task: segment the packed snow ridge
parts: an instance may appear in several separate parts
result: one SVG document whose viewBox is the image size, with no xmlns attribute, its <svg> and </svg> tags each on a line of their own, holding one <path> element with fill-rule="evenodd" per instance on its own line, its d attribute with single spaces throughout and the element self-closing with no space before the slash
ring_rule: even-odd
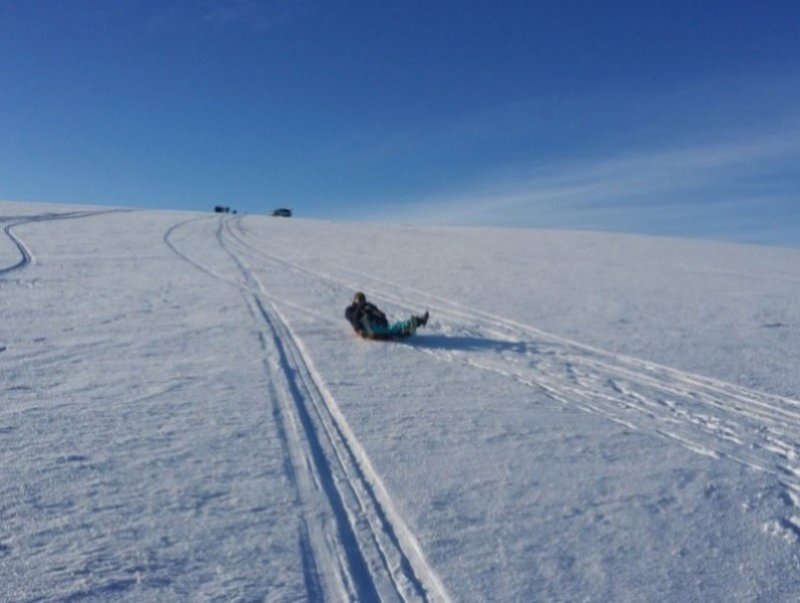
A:
<svg viewBox="0 0 800 603">
<path fill-rule="evenodd" d="M 797 601 L 800 589 L 800 250 L 596 233 L 374 225 L 260 217 L 0 203 L 0 293 L 4 317 L 0 329 L 0 601 L 68 600 L 467 601 Z M 369 342 L 356 336 L 342 313 L 357 289 L 395 319 L 430 310 L 430 323 L 409 340 Z"/>
</svg>

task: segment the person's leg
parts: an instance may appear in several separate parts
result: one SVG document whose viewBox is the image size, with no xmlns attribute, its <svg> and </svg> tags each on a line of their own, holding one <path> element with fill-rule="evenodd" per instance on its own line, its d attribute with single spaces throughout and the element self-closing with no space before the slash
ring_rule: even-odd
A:
<svg viewBox="0 0 800 603">
<path fill-rule="evenodd" d="M 393 335 L 398 336 L 409 336 L 415 334 L 419 326 L 425 326 L 427 323 L 429 315 L 427 311 L 421 316 L 413 316 L 407 320 L 397 322 L 391 325 L 390 330 Z"/>
<path fill-rule="evenodd" d="M 383 337 L 407 337 L 415 334 L 418 327 L 426 325 L 428 317 L 427 311 L 423 316 L 413 316 L 407 320 L 397 321 L 388 326 L 368 324 L 366 331 L 368 336 L 380 338 Z"/>
<path fill-rule="evenodd" d="M 389 333 L 394 336 L 408 336 L 413 335 L 416 331 L 418 324 L 416 317 L 412 317 L 411 319 L 394 322 L 389 328 Z"/>
</svg>

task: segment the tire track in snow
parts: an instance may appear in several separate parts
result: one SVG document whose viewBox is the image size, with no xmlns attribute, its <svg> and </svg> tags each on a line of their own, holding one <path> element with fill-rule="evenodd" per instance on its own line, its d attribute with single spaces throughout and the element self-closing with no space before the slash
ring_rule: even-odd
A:
<svg viewBox="0 0 800 603">
<path fill-rule="evenodd" d="M 284 427 L 284 434 L 293 462 L 293 471 L 300 496 L 300 504 L 318 508 L 325 503 L 331 508 L 331 514 L 304 516 L 301 539 L 304 552 L 304 571 L 308 582 L 315 585 L 308 594 L 318 591 L 337 595 L 337 599 L 356 601 L 372 601 L 380 599 L 373 574 L 359 546 L 353 526 L 349 522 L 347 508 L 336 483 L 340 479 L 330 461 L 330 453 L 326 448 L 307 406 L 306 400 L 310 393 L 304 380 L 298 376 L 297 367 L 282 340 L 280 330 L 259 298 L 253 294 L 252 299 L 262 319 L 269 329 L 271 337 L 265 347 L 272 369 L 270 373 L 280 384 L 277 393 L 282 400 L 281 415 L 289 418 L 289 425 Z M 334 582 L 318 571 L 320 566 L 336 569 Z M 324 589 L 316 585 L 327 583 Z"/>
<path fill-rule="evenodd" d="M 226 242 L 220 231 L 218 238 L 260 294 L 254 296 L 264 319 L 276 335 L 275 342 L 283 347 L 284 373 L 299 376 L 300 395 L 295 396 L 295 409 L 304 421 L 309 439 L 313 440 L 324 434 L 326 438 L 319 438 L 329 451 L 321 456 L 320 473 L 345 474 L 336 483 L 341 484 L 337 491 L 330 491 L 329 499 L 338 512 L 347 513 L 347 523 L 341 523 L 345 534 L 352 530 L 369 569 L 369 576 L 381 600 L 449 600 L 444 587 L 425 559 L 418 541 L 405 524 L 367 455 L 356 438 L 316 369 L 307 350 L 280 312 L 269 299 L 261 282 L 231 246 L 236 240 Z M 229 232 L 229 220 L 225 220 L 225 232 Z"/>
<path fill-rule="evenodd" d="M 27 244 L 12 230 L 16 227 L 26 224 L 60 220 L 83 218 L 103 214 L 121 212 L 126 210 L 116 209 L 112 210 L 84 211 L 57 213 L 51 212 L 29 216 L 0 217 L 0 221 L 11 221 L 2 230 L 19 252 L 20 258 L 16 263 L 5 267 L 0 267 L 0 276 L 22 269 L 35 264 L 35 256 Z"/>
<path fill-rule="evenodd" d="M 209 220 L 215 218 L 212 216 L 201 216 L 188 219 L 178 222 L 169 228 L 162 237 L 165 244 L 181 259 L 213 278 L 239 289 L 244 289 L 243 285 L 216 272 L 202 263 L 196 261 L 189 255 L 182 250 L 173 240 L 173 238 L 178 230 L 195 222 Z M 217 238 L 219 241 L 219 233 L 223 223 L 222 217 L 218 218 Z"/>
<path fill-rule="evenodd" d="M 405 345 L 443 361 L 460 363 L 477 369 L 491 371 L 542 391 L 553 400 L 599 415 L 633 429 L 641 429 L 673 441 L 695 452 L 715 458 L 728 458 L 753 469 L 775 475 L 787 490 L 792 501 L 800 501 L 800 401 L 785 397 L 757 392 L 719 380 L 689 373 L 633 357 L 615 354 L 437 296 L 337 265 L 336 276 L 324 271 L 317 265 L 312 269 L 263 251 L 247 241 L 239 218 L 236 231 L 228 230 L 252 255 L 281 265 L 302 276 L 326 283 L 337 290 L 365 290 L 370 297 L 408 309 L 409 298 L 432 309 L 439 322 L 462 336 L 465 323 L 473 337 L 509 344 L 468 350 L 448 349 L 446 338 L 422 337 L 399 345 Z M 354 276 L 342 279 L 341 272 Z M 435 342 L 426 346 L 426 339 Z"/>
<path fill-rule="evenodd" d="M 295 493 L 295 506 L 301 510 L 298 528 L 298 547 L 306 591 L 309 600 L 356 600 L 358 588 L 350 578 L 347 566 L 347 555 L 332 514 L 325 511 L 323 488 L 331 488 L 331 481 L 320 479 L 313 469 L 321 456 L 318 441 L 308 442 L 300 419 L 292 411 L 293 399 L 291 395 L 293 384 L 283 366 L 275 345 L 277 334 L 273 331 L 263 329 L 265 322 L 243 265 L 225 249 L 220 235 L 224 217 L 202 217 L 180 221 L 166 231 L 163 238 L 164 242 L 178 257 L 212 278 L 239 289 L 249 313 L 259 326 L 258 338 L 263 352 L 269 398 L 276 401 L 273 405 L 273 414 L 278 438 L 284 451 L 284 472 Z M 174 239 L 176 232 L 196 222 L 216 218 L 218 222 L 216 233 L 217 243 L 235 262 L 240 274 L 238 279 L 229 278 L 192 257 L 180 248 Z M 375 592 L 367 593 L 363 587 L 360 594 L 369 600 L 375 600 Z"/>
<path fill-rule="evenodd" d="M 189 222 L 177 223 L 164 234 L 164 241 L 177 255 L 212 277 L 241 289 L 252 315 L 259 319 L 261 338 L 271 385 L 279 402 L 275 414 L 288 461 L 287 474 L 294 485 L 303 511 L 299 541 L 309 598 L 360 601 L 449 601 L 446 590 L 426 560 L 418 542 L 401 517 L 380 478 L 314 366 L 308 351 L 269 297 L 263 285 L 242 256 L 242 250 L 237 241 L 227 236 L 230 226 L 229 218 L 220 220 L 216 235 L 217 241 L 239 268 L 241 280 L 231 280 L 190 257 L 177 246 L 172 238 L 176 229 Z M 330 568 L 334 571 L 321 572 L 319 568 Z"/>
<path fill-rule="evenodd" d="M 9 238 L 19 251 L 21 258 L 17 263 L 4 268 L 0 268 L 0 276 L 28 266 L 34 262 L 34 257 L 32 253 L 23 241 L 12 231 L 13 227 L 22 224 L 27 223 L 31 220 L 20 220 L 4 226 L 5 235 Z"/>
</svg>

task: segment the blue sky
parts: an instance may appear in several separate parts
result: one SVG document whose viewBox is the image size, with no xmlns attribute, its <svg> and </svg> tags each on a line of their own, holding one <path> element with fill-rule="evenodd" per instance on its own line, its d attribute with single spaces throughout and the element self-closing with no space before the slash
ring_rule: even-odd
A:
<svg viewBox="0 0 800 603">
<path fill-rule="evenodd" d="M 287 204 L 301 216 L 453 224 L 583 228 L 704 237 L 800 246 L 800 2 L 721 1 L 540 2 L 293 1 L 6 0 L 0 3 L 0 199 L 206 210 L 218 202 L 252 213 Z"/>
</svg>

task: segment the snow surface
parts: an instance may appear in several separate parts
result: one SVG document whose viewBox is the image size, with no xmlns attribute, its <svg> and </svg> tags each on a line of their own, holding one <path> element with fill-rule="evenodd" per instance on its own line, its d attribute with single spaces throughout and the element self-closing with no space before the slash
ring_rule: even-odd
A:
<svg viewBox="0 0 800 603">
<path fill-rule="evenodd" d="M 800 251 L 592 233 L 372 225 L 198 214 L 0 203 L 4 239 L 0 245 L 0 376 L 0 600 L 200 600 L 709 601 L 797 601 L 800 595 Z M 362 290 L 394 318 L 430 309 L 432 322 L 416 338 L 399 343 L 367 342 L 354 336 L 342 313 L 354 290 Z"/>
</svg>

